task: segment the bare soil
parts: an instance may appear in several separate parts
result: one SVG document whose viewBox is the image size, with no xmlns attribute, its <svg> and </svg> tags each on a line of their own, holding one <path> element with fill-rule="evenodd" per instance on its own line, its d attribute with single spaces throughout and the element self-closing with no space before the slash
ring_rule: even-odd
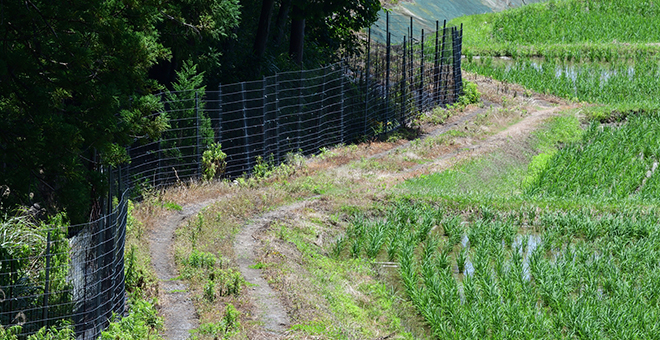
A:
<svg viewBox="0 0 660 340">
<path fill-rule="evenodd" d="M 191 330 L 198 326 L 198 320 L 187 285 L 179 276 L 174 259 L 174 234 L 176 229 L 187 219 L 198 214 L 203 208 L 218 200 L 208 200 L 200 203 L 189 204 L 182 207 L 181 211 L 176 211 L 164 217 L 161 224 L 157 227 L 151 230 L 149 237 L 149 247 L 152 261 L 152 265 L 158 279 L 159 291 L 160 312 L 164 319 L 165 333 L 165 338 L 175 340 L 188 338 Z"/>
</svg>

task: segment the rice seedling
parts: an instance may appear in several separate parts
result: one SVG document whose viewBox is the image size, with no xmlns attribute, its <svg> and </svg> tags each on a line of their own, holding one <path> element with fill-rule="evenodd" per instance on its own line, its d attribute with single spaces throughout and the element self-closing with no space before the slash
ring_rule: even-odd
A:
<svg viewBox="0 0 660 340">
<path fill-rule="evenodd" d="M 332 254 L 335 258 L 340 256 L 348 241 L 346 235 L 342 235 L 337 238 L 337 239 L 332 249 Z"/>
<path fill-rule="evenodd" d="M 462 247 L 458 253 L 458 254 L 456 259 L 458 272 L 462 274 L 465 272 L 465 268 L 467 257 L 467 249 L 466 247 Z"/>
<path fill-rule="evenodd" d="M 451 23 L 457 25 L 464 24 L 463 50 L 468 60 L 473 60 L 472 56 L 499 56 L 504 55 L 513 57 L 530 56 L 542 56 L 567 60 L 599 61 L 608 62 L 635 57 L 641 53 L 658 53 L 658 47 L 650 43 L 657 41 L 658 10 L 644 0 L 598 1 L 562 0 L 564 1 L 548 1 L 501 12 L 474 15 L 453 19 Z"/>
<path fill-rule="evenodd" d="M 660 188 L 660 181 L 654 176 L 660 156 L 660 115 L 652 113 L 641 116 L 629 117 L 625 125 L 617 127 L 592 125 L 585 131 L 583 140 L 566 146 L 557 153 L 527 190 L 526 194 L 534 196 L 574 196 L 605 200 L 657 201 L 656 194 Z M 592 237 L 598 236 L 591 229 Z"/>
<path fill-rule="evenodd" d="M 391 261 L 395 261 L 399 252 L 400 239 L 399 238 L 396 233 L 397 232 L 395 232 L 390 235 L 387 250 L 388 260 Z"/>
<path fill-rule="evenodd" d="M 351 228 L 364 228 L 365 242 L 359 244 L 367 258 L 388 243 L 388 254 L 399 261 L 399 275 L 407 295 L 438 339 L 619 337 L 653 338 L 658 330 L 652 325 L 660 320 L 660 270 L 657 264 L 660 257 L 660 220 L 655 213 L 633 210 L 604 212 L 593 209 L 539 210 L 527 205 L 505 214 L 494 207 L 483 204 L 465 228 L 470 243 L 456 248 L 450 241 L 446 230 L 457 229 L 463 219 L 459 214 L 445 213 L 441 217 L 442 232 L 432 232 L 422 242 L 418 234 L 430 223 L 430 211 L 436 214 L 439 209 L 427 204 L 398 202 L 384 212 L 385 220 L 376 218 L 373 222 L 356 219 L 347 234 L 360 234 Z M 538 233 L 518 235 L 532 219 Z M 375 235 L 387 235 L 380 248 L 369 244 Z M 449 265 L 455 263 L 458 273 Z M 362 250 L 353 252 L 362 257 Z M 635 330 L 633 333 L 619 328 Z"/>
<path fill-rule="evenodd" d="M 637 59 L 633 63 L 626 61 L 619 61 L 605 64 L 593 63 L 572 64 L 547 60 L 542 62 L 525 58 L 509 63 L 495 63 L 491 58 L 486 58 L 464 63 L 464 68 L 469 71 L 489 76 L 505 82 L 514 82 L 542 93 L 550 93 L 564 98 L 606 104 L 619 104 L 628 103 L 643 108 L 657 108 L 659 104 L 657 95 L 660 81 L 657 76 L 659 72 L 657 61 L 649 60 L 649 56 L 644 56 Z"/>
<path fill-rule="evenodd" d="M 353 239 L 350 250 L 351 257 L 355 258 L 359 257 L 362 251 L 363 247 L 363 237 Z"/>
<path fill-rule="evenodd" d="M 388 236 L 385 223 L 379 221 L 374 223 L 368 232 L 366 246 L 366 255 L 370 258 L 374 259 L 379 253 L 383 245 L 386 241 Z"/>
<path fill-rule="evenodd" d="M 455 245 L 459 243 L 464 232 L 462 226 L 462 219 L 458 216 L 454 216 L 450 217 L 446 217 L 443 221 L 442 224 L 444 231 L 444 235 L 447 236 L 450 245 Z"/>
</svg>

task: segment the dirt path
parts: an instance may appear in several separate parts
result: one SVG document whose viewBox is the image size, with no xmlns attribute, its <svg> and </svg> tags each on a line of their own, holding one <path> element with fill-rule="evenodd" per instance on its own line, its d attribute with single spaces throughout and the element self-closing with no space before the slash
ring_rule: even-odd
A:
<svg viewBox="0 0 660 340">
<path fill-rule="evenodd" d="M 256 235 L 274 221 L 289 217 L 298 210 L 306 207 L 315 198 L 309 198 L 303 201 L 281 207 L 257 217 L 250 223 L 242 227 L 234 240 L 233 247 L 240 272 L 249 284 L 246 290 L 254 308 L 252 312 L 262 329 L 259 338 L 270 339 L 283 337 L 291 322 L 281 298 L 286 292 L 275 291 L 265 279 L 263 271 L 256 266 L 257 255 L 262 246 Z M 185 283 L 176 279 L 178 275 L 174 261 L 174 251 L 173 247 L 175 230 L 188 218 L 197 214 L 205 207 L 219 200 L 215 199 L 184 206 L 182 211 L 171 214 L 165 218 L 159 228 L 155 228 L 150 234 L 150 249 L 153 265 L 159 280 L 159 296 L 161 307 L 161 314 L 165 320 L 165 339 L 188 339 L 189 331 L 198 327 L 198 319 L 189 293 Z M 518 139 L 526 137 L 546 119 L 560 111 L 566 109 L 569 105 L 555 105 L 540 98 L 533 101 L 533 109 L 515 123 L 494 134 L 482 139 L 474 139 L 470 143 L 435 156 L 434 161 L 411 165 L 397 171 L 386 171 L 378 176 L 393 178 L 400 180 L 421 174 L 441 170 L 451 166 L 454 159 L 477 156 L 491 151 L 512 139 Z M 453 117 L 445 124 L 427 132 L 420 140 L 427 138 L 434 137 L 473 121 L 480 115 L 491 108 L 477 108 Z M 376 159 L 383 158 L 403 149 L 410 148 L 412 143 L 408 142 L 371 155 L 365 158 Z M 350 168 L 349 164 L 327 168 L 323 171 L 331 171 L 336 176 L 354 176 L 345 171 L 337 171 L 341 168 Z M 360 183 L 353 190 L 362 190 Z"/>
<path fill-rule="evenodd" d="M 254 311 L 259 321 L 263 323 L 263 327 L 266 331 L 269 338 L 274 338 L 279 336 L 287 329 L 290 323 L 285 309 L 277 293 L 272 289 L 267 281 L 263 278 L 262 270 L 255 267 L 256 251 L 260 245 L 254 234 L 263 228 L 267 228 L 273 221 L 284 218 L 288 214 L 294 211 L 305 207 L 310 199 L 281 207 L 273 211 L 266 213 L 248 225 L 243 227 L 239 234 L 236 237 L 234 243 L 234 250 L 239 269 L 250 286 L 249 293 L 251 299 L 257 310 Z"/>
<path fill-rule="evenodd" d="M 539 125 L 547 119 L 570 107 L 567 106 L 556 106 L 552 107 L 547 103 L 543 103 L 549 106 L 543 105 L 547 109 L 533 111 L 527 116 L 504 130 L 489 137 L 464 149 L 460 149 L 437 157 L 435 161 L 414 166 L 394 175 L 403 178 L 409 178 L 417 175 L 423 170 L 429 172 L 440 171 L 447 168 L 450 159 L 456 158 L 462 155 L 464 157 L 473 157 L 484 154 L 497 148 L 502 147 L 505 142 L 512 140 L 519 140 L 527 136 L 539 127 Z"/>
<path fill-rule="evenodd" d="M 151 231 L 149 239 L 149 245 L 153 268 L 159 281 L 159 300 L 161 307 L 160 312 L 164 319 L 165 329 L 164 338 L 173 340 L 188 339 L 190 330 L 195 329 L 198 325 L 198 320 L 187 285 L 182 280 L 177 279 L 179 275 L 175 265 L 173 248 L 175 231 L 186 219 L 197 214 L 205 207 L 219 200 L 209 200 L 201 203 L 184 205 L 181 211 L 174 212 L 165 218 L 159 227 Z"/>
</svg>

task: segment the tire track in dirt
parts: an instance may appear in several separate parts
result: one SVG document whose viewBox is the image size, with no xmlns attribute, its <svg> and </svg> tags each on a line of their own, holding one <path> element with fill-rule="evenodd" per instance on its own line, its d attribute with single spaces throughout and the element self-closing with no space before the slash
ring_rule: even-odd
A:
<svg viewBox="0 0 660 340">
<path fill-rule="evenodd" d="M 203 209 L 220 200 L 214 199 L 199 203 L 184 205 L 181 210 L 167 216 L 162 222 L 159 228 L 154 228 L 149 234 L 149 248 L 154 270 L 158 279 L 159 291 L 158 296 L 161 307 L 160 313 L 164 320 L 165 332 L 164 336 L 166 339 L 179 340 L 188 339 L 190 331 L 198 327 L 198 319 L 187 284 L 178 278 L 179 274 L 176 268 L 174 257 L 174 237 L 176 229 L 188 218 L 197 214 Z"/>
<path fill-rule="evenodd" d="M 272 289 L 269 284 L 263 277 L 261 269 L 255 268 L 256 251 L 259 245 L 257 240 L 254 236 L 260 229 L 268 227 L 271 222 L 283 218 L 292 212 L 305 207 L 314 197 L 296 203 L 280 207 L 272 211 L 262 215 L 249 224 L 243 227 L 234 240 L 234 251 L 240 271 L 245 279 L 249 284 L 248 293 L 256 309 L 256 315 L 259 321 L 263 323 L 264 329 L 268 332 L 269 338 L 277 337 L 283 333 L 288 327 L 290 323 L 286 310 L 277 292 Z"/>
<path fill-rule="evenodd" d="M 463 154 L 475 155 L 484 154 L 497 148 L 503 146 L 504 143 L 511 139 L 518 139 L 523 136 L 527 136 L 549 117 L 554 116 L 557 112 L 568 109 L 571 106 L 557 106 L 535 111 L 529 115 L 502 131 L 493 135 L 481 142 L 453 152 L 438 156 L 435 161 L 414 166 L 397 174 L 399 177 L 408 178 L 415 176 L 422 170 L 426 169 L 439 170 L 446 167 L 444 163 L 451 159 Z"/>
</svg>

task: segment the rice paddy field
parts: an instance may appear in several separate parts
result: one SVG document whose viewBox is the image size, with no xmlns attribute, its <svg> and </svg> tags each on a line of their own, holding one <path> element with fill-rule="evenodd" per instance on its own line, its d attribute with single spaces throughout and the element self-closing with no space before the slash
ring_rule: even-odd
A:
<svg viewBox="0 0 660 340">
<path fill-rule="evenodd" d="M 522 204 L 518 208 L 504 211 L 485 205 L 467 213 L 447 206 L 403 200 L 383 212 L 382 218 L 370 219 L 356 216 L 345 238 L 339 240 L 334 250 L 337 255 L 370 258 L 376 261 L 392 261 L 399 263 L 398 272 L 405 290 L 438 339 L 465 339 L 580 338 L 651 339 L 660 337 L 660 311 L 658 307 L 660 286 L 660 228 L 657 214 L 639 210 L 627 210 L 607 213 L 589 209 L 557 210 Z"/>
<path fill-rule="evenodd" d="M 581 108 L 550 120 L 530 141 L 536 154 L 528 154 L 524 165 L 501 161 L 511 156 L 504 151 L 461 163 L 453 169 L 409 180 L 399 186 L 399 193 L 392 203 L 365 213 L 355 213 L 345 236 L 338 239 L 332 253 L 339 258 L 364 258 L 378 263 L 397 264 L 395 271 L 402 289 L 430 328 L 435 339 L 602 339 L 660 339 L 660 330 L 660 118 L 660 60 L 657 53 L 660 40 L 660 4 L 638 0 L 602 1 L 567 0 L 545 2 L 503 12 L 458 18 L 451 23 L 464 23 L 464 70 L 582 103 Z"/>
</svg>

